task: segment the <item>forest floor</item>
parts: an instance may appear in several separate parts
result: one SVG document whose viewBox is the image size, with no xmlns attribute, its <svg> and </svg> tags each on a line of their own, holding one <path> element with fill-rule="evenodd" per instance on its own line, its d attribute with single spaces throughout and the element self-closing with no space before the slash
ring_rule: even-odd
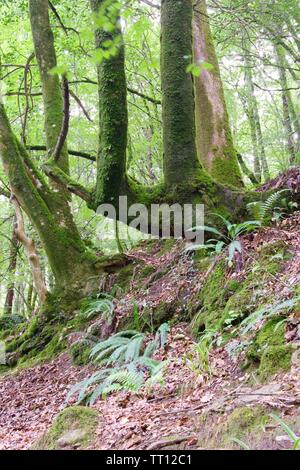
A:
<svg viewBox="0 0 300 470">
<path fill-rule="evenodd" d="M 226 433 L 232 438 L 241 438 L 250 448 L 263 449 L 289 449 L 293 443 L 278 422 L 268 418 L 260 421 L 259 432 L 242 434 L 237 426 L 250 428 L 261 410 L 266 417 L 273 412 L 278 414 L 300 435 L 300 368 L 299 359 L 293 362 L 290 371 L 277 373 L 267 383 L 260 383 L 253 372 L 241 368 L 241 356 L 233 357 L 227 347 L 217 347 L 210 352 L 210 370 L 206 373 L 191 369 L 187 359 L 193 343 L 188 324 L 179 321 L 171 330 L 166 348 L 157 352 L 156 359 L 169 360 L 163 385 L 155 385 L 151 393 L 142 391 L 138 393 L 122 392 L 97 401 L 92 407 L 99 412 L 99 419 L 93 441 L 85 447 L 93 449 L 197 449 L 214 447 L 218 441 L 221 447 L 231 446 L 221 441 Z M 90 374 L 94 366 L 75 367 L 67 353 L 63 353 L 51 361 L 23 369 L 16 370 L 0 378 L 0 449 L 28 449 L 50 427 L 58 413 L 67 406 L 66 399 L 67 393 L 74 384 Z M 160 249 L 150 253 L 139 249 L 128 255 L 154 268 L 161 273 L 157 278 L 149 276 L 142 281 L 149 284 L 147 290 L 137 288 L 138 280 L 133 273 L 130 289 L 117 305 L 117 311 L 125 310 L 133 296 L 138 304 L 163 304 L 173 303 L 180 295 L 181 303 L 187 301 L 206 279 L 207 273 L 199 273 L 194 267 L 191 257 L 182 254 L 182 241 L 163 253 Z M 265 288 L 276 297 L 289 298 L 289 287 L 300 285 L 300 212 L 283 221 L 276 227 L 261 229 L 254 235 L 249 235 L 243 238 L 245 257 L 251 257 L 260 246 L 271 241 L 280 240 L 287 243 L 293 255 L 284 265 L 278 278 L 271 280 Z M 230 276 L 238 280 L 243 277 L 243 265 L 238 272 L 230 272 Z M 256 410 L 249 423 L 245 421 L 248 410 Z M 286 333 L 287 340 L 291 340 L 296 330 L 290 329 Z M 298 323 L 299 312 L 292 312 Z M 75 444 L 68 447 L 74 449 L 79 447 Z"/>
<path fill-rule="evenodd" d="M 213 373 L 211 377 L 195 376 L 183 363 L 182 359 L 192 341 L 185 333 L 185 327 L 181 325 L 172 329 L 168 344 L 168 351 L 165 356 L 170 360 L 163 387 L 155 389 L 151 394 L 121 392 L 98 402 L 92 407 L 100 412 L 95 439 L 89 449 L 148 449 L 171 448 L 198 449 L 202 447 L 202 439 L 207 440 L 208 430 L 203 427 L 203 416 L 209 417 L 209 432 L 217 433 L 222 431 L 222 424 L 233 411 L 248 406 L 261 406 L 271 411 L 277 410 L 286 418 L 300 421 L 300 366 L 295 367 L 288 373 L 278 374 L 266 385 L 249 385 L 249 374 L 241 372 L 238 364 L 232 361 L 224 349 L 220 348 L 212 353 L 211 362 Z M 9 449 L 28 449 L 50 426 L 57 415 L 66 405 L 66 396 L 72 385 L 90 372 L 90 367 L 79 368 L 72 365 L 69 356 L 65 353 L 49 363 L 35 366 L 4 378 L 0 381 L 1 408 L 0 415 L 0 450 Z M 267 449 L 289 448 L 291 444 L 281 427 L 269 423 L 255 447 Z M 276 431 L 275 435 L 269 436 L 269 429 Z"/>
</svg>

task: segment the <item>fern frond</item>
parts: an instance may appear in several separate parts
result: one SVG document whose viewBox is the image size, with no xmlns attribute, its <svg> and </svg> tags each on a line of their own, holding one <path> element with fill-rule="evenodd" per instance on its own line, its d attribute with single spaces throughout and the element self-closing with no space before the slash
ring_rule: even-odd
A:
<svg viewBox="0 0 300 470">
<path fill-rule="evenodd" d="M 270 216 L 273 210 L 283 194 L 291 191 L 288 189 L 282 189 L 270 195 L 266 201 L 258 201 L 247 204 L 247 208 L 248 210 L 254 218 L 261 222 L 265 222 L 268 216 Z"/>
</svg>

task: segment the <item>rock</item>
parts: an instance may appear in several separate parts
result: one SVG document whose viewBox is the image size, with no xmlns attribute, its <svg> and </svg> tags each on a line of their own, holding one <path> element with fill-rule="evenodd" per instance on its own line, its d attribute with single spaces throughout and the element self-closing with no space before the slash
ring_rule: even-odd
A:
<svg viewBox="0 0 300 470">
<path fill-rule="evenodd" d="M 68 432 L 63 435 L 62 437 L 57 440 L 57 446 L 60 448 L 65 448 L 70 446 L 73 447 L 77 444 L 79 445 L 81 441 L 83 441 L 87 436 L 87 431 L 85 430 L 80 429 L 76 429 Z"/>
<path fill-rule="evenodd" d="M 36 441 L 31 448 L 33 450 L 51 450 L 71 448 L 86 448 L 93 440 L 95 436 L 95 432 L 99 419 L 99 415 L 97 411 L 87 407 L 81 406 L 70 406 L 72 407 L 65 408 L 56 418 L 47 432 Z"/>
</svg>

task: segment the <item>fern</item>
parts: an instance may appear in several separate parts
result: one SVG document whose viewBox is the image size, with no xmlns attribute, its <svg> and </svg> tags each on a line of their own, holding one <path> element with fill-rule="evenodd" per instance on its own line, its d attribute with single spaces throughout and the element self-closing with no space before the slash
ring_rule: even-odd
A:
<svg viewBox="0 0 300 470">
<path fill-rule="evenodd" d="M 208 226 L 197 226 L 192 228 L 193 231 L 202 231 L 212 233 L 218 236 L 218 239 L 210 239 L 204 244 L 192 244 L 184 250 L 187 252 L 199 250 L 203 249 L 215 254 L 219 255 L 225 248 L 229 251 L 227 257 L 230 268 L 233 264 L 234 258 L 236 253 L 241 254 L 242 252 L 242 246 L 238 238 L 243 234 L 251 232 L 261 226 L 261 220 L 249 220 L 235 225 L 221 215 L 216 213 L 211 213 L 213 215 L 221 220 L 226 229 L 226 234 L 221 232 L 214 227 Z"/>
<path fill-rule="evenodd" d="M 154 339 L 145 347 L 146 334 L 133 330 L 129 330 L 118 333 L 94 346 L 91 352 L 91 356 L 97 364 L 110 366 L 95 373 L 90 377 L 75 385 L 70 391 L 67 397 L 68 401 L 73 395 L 77 395 L 77 404 L 85 400 L 88 404 L 92 404 L 100 397 L 104 398 L 111 393 L 123 390 L 137 391 L 142 386 L 151 387 L 154 383 L 161 382 L 163 378 L 163 371 L 166 363 L 156 360 L 151 357 L 156 349 L 165 346 L 169 329 L 169 325 L 165 323 L 161 325 L 156 334 Z"/>
<path fill-rule="evenodd" d="M 96 315 L 100 313 L 102 313 L 104 318 L 111 323 L 114 310 L 114 305 L 112 299 L 111 301 L 111 297 L 106 294 L 100 294 L 100 295 L 105 298 L 100 298 L 96 300 L 91 301 L 84 310 L 83 313 L 87 318 L 89 318 Z"/>
<path fill-rule="evenodd" d="M 249 213 L 257 220 L 261 222 L 267 222 L 270 217 L 272 216 L 272 212 L 280 200 L 283 194 L 290 191 L 289 189 L 282 189 L 270 195 L 266 201 L 258 201 L 250 203 L 247 206 Z"/>
<path fill-rule="evenodd" d="M 145 336 L 144 334 L 133 330 L 128 330 L 114 335 L 106 340 L 101 342 L 94 346 L 90 355 L 94 360 L 100 364 L 108 364 L 115 363 L 130 362 L 139 356 Z"/>
<path fill-rule="evenodd" d="M 257 323 L 263 319 L 268 318 L 285 311 L 289 311 L 293 307 L 298 304 L 300 299 L 298 295 L 292 299 L 289 299 L 274 305 L 265 305 L 261 307 L 256 310 L 241 322 L 242 331 L 242 335 L 248 333 Z"/>
<path fill-rule="evenodd" d="M 294 433 L 294 431 L 289 427 L 287 423 L 283 421 L 280 417 L 272 413 L 269 416 L 277 422 L 286 433 L 289 437 L 293 443 L 293 450 L 300 450 L 300 436 Z"/>
</svg>

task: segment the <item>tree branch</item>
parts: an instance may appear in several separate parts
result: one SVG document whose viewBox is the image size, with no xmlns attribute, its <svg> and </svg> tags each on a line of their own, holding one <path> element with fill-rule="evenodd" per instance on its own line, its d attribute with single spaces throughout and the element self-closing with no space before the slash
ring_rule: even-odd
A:
<svg viewBox="0 0 300 470">
<path fill-rule="evenodd" d="M 3 196 L 7 198 L 10 198 L 10 193 L 5 189 L 1 187 L 0 188 L 0 196 Z"/>
<path fill-rule="evenodd" d="M 127 91 L 130 93 L 138 96 L 156 105 L 161 105 L 161 100 L 158 100 L 142 93 L 136 90 L 129 87 L 127 87 Z"/>
<path fill-rule="evenodd" d="M 77 95 L 71 90 L 69 90 L 70 95 L 72 96 L 82 110 L 87 119 L 91 122 L 93 122 L 93 120 L 89 115 L 83 104 Z"/>
<path fill-rule="evenodd" d="M 42 304 L 45 301 L 47 293 L 46 285 L 45 284 L 41 267 L 38 254 L 35 245 L 34 240 L 30 239 L 26 236 L 23 217 L 21 208 L 19 203 L 16 197 L 12 193 L 11 199 L 12 203 L 13 203 L 16 215 L 16 226 L 15 231 L 17 238 L 23 245 L 25 249 L 32 272 L 33 281 L 35 286 L 36 291 Z"/>
<path fill-rule="evenodd" d="M 96 161 L 96 157 L 88 153 L 83 152 L 79 151 L 72 150 L 68 150 L 68 153 L 71 155 L 86 159 L 94 162 Z M 45 151 L 46 153 L 47 149 L 46 146 L 40 145 L 26 145 L 26 149 L 34 151 Z"/>
<path fill-rule="evenodd" d="M 240 153 L 237 153 L 237 158 L 242 171 L 250 180 L 253 183 L 251 184 L 258 185 L 259 183 L 259 182 L 252 171 L 249 169 Z"/>
<path fill-rule="evenodd" d="M 50 0 L 48 0 L 49 6 L 52 12 L 53 12 L 59 23 L 66 35 L 68 35 L 68 33 L 67 29 L 63 23 L 55 7 Z"/>
<path fill-rule="evenodd" d="M 62 171 L 59 167 L 52 163 L 52 161 L 48 161 L 48 162 L 42 165 L 42 169 L 46 175 L 56 182 L 61 184 L 65 186 L 67 190 L 76 195 L 85 201 L 90 204 L 92 200 L 92 193 L 82 185 L 74 180 L 68 175 Z"/>
</svg>

